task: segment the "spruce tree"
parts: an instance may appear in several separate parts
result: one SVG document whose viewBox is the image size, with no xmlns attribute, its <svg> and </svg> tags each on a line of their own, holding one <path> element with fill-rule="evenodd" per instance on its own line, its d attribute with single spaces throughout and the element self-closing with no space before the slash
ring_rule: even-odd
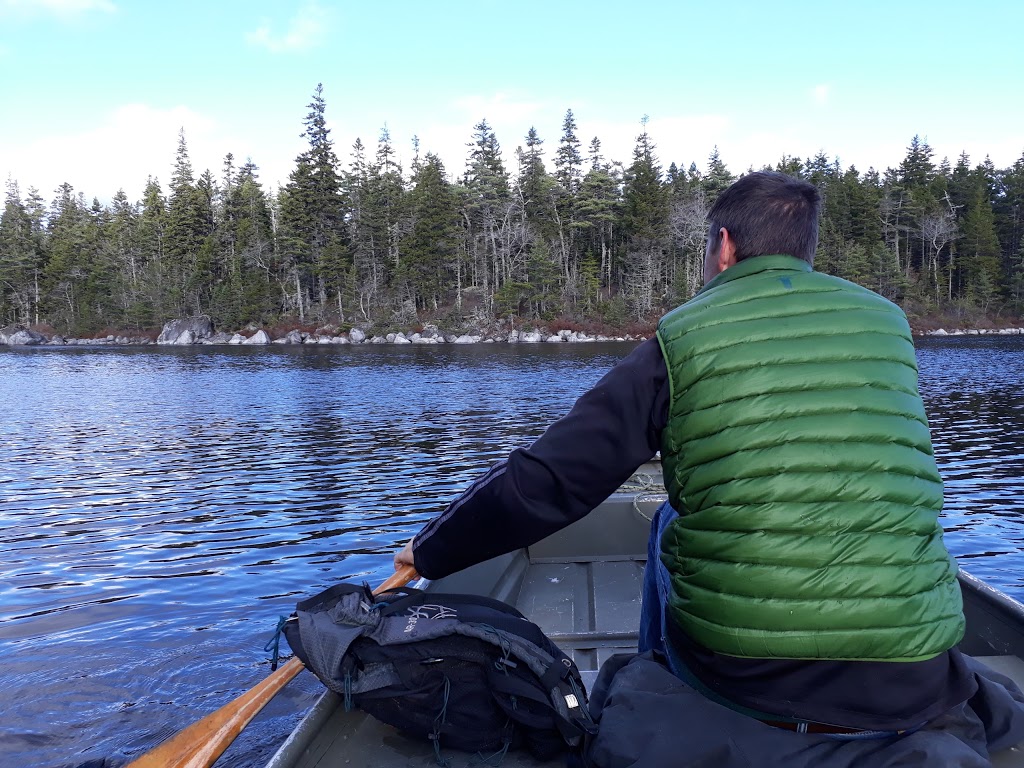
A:
<svg viewBox="0 0 1024 768">
<path fill-rule="evenodd" d="M 138 233 L 141 255 L 145 277 L 142 283 L 138 316 L 155 325 L 171 314 L 166 278 L 165 257 L 167 234 L 167 205 L 159 180 L 149 176 L 143 194 Z"/>
<path fill-rule="evenodd" d="M 374 204 L 370 194 L 370 164 L 367 160 L 365 148 L 360 138 L 356 138 L 351 150 L 349 169 L 343 178 L 342 191 L 349 212 L 347 235 L 351 250 L 355 284 L 351 288 L 356 296 L 359 309 L 364 319 L 369 320 L 379 307 L 387 303 L 383 299 L 387 286 L 387 264 L 381 256 L 374 229 L 375 213 Z"/>
<path fill-rule="evenodd" d="M 463 181 L 467 194 L 468 239 L 470 250 L 473 282 L 482 289 L 489 302 L 504 275 L 508 274 L 510 254 L 505 236 L 509 221 L 511 195 L 508 175 L 501 157 L 500 145 L 490 125 L 484 119 L 475 125 Z"/>
<path fill-rule="evenodd" d="M 1021 156 L 1011 167 L 998 172 L 996 196 L 993 202 L 993 211 L 997 235 L 1004 249 L 1005 263 L 1009 269 L 1010 263 L 1024 244 L 1024 151 Z"/>
<path fill-rule="evenodd" d="M 633 155 L 633 162 L 626 172 L 623 208 L 623 224 L 629 239 L 628 244 L 624 289 L 638 319 L 645 317 L 653 308 L 664 287 L 664 273 L 668 234 L 668 189 L 662 180 L 660 166 L 654 153 L 655 147 L 646 130 L 646 116 L 643 121 L 644 131 L 638 136 Z"/>
<path fill-rule="evenodd" d="M 443 164 L 435 154 L 428 152 L 414 178 L 408 202 L 412 225 L 402 241 L 403 261 L 401 265 L 400 274 L 419 309 L 437 311 L 451 287 L 450 275 L 459 257 L 460 236 L 458 200 L 446 176 Z"/>
<path fill-rule="evenodd" d="M 531 224 L 538 227 L 547 214 L 550 188 L 542 157 L 543 153 L 542 145 L 543 141 L 538 135 L 534 127 L 530 127 L 525 139 L 526 150 L 519 152 L 518 188 L 521 196 L 524 215 Z"/>
<path fill-rule="evenodd" d="M 562 135 L 554 158 L 555 178 L 571 199 L 578 192 L 583 173 L 583 158 L 580 151 L 581 143 L 576 134 L 577 127 L 571 108 L 565 114 L 562 126 Z"/>
<path fill-rule="evenodd" d="M 43 255 L 40 239 L 35 232 L 31 213 L 22 200 L 18 184 L 12 179 L 8 179 L 4 209 L 0 217 L 0 323 L 38 323 L 39 317 L 39 279 L 43 261 Z"/>
<path fill-rule="evenodd" d="M 1000 288 L 1000 245 L 995 229 L 994 217 L 984 178 L 980 173 L 976 179 L 975 192 L 963 221 L 963 236 L 960 250 L 962 254 L 961 265 L 965 273 L 967 294 L 985 311 L 998 293 Z"/>
<path fill-rule="evenodd" d="M 129 201 L 123 189 L 119 189 L 112 200 L 111 215 L 104 234 L 111 250 L 115 274 L 115 290 L 118 326 L 139 330 L 153 322 L 140 307 L 140 291 L 143 278 L 143 256 L 139 233 L 139 214 L 136 206 Z"/>
<path fill-rule="evenodd" d="M 225 168 L 225 186 L 227 193 L 222 192 L 223 213 L 218 236 L 221 251 L 220 270 L 212 297 L 212 314 L 219 327 L 237 328 L 248 322 L 270 320 L 276 316 L 275 283 L 278 275 L 273 243 L 271 212 L 267 197 L 258 180 L 258 169 L 250 159 L 236 172 L 233 167 Z"/>
<path fill-rule="evenodd" d="M 72 186 L 65 182 L 58 187 L 57 196 L 51 205 L 48 221 L 49 254 L 44 270 L 44 290 L 47 314 L 53 319 L 56 326 L 84 332 L 82 303 L 87 261 L 83 222 L 87 213 L 74 194 Z"/>
<path fill-rule="evenodd" d="M 716 144 L 708 160 L 707 173 L 701 177 L 701 182 L 704 188 L 707 199 L 709 205 L 713 205 L 721 193 L 737 179 L 729 170 L 722 160 Z"/>
<path fill-rule="evenodd" d="M 369 223 L 374 232 L 374 240 L 389 270 L 398 270 L 401 261 L 400 248 L 400 222 L 403 213 L 404 189 L 402 170 L 391 142 L 389 130 L 385 127 L 380 134 L 375 160 L 370 169 L 367 191 L 372 212 Z"/>
<path fill-rule="evenodd" d="M 601 143 L 598 137 L 594 136 L 588 148 L 588 158 L 591 170 L 598 170 L 605 166 L 603 156 L 601 153 Z"/>
<path fill-rule="evenodd" d="M 598 167 L 591 169 L 584 177 L 577 200 L 577 218 L 574 227 L 579 233 L 577 237 L 581 250 L 592 253 L 599 259 L 598 282 L 610 290 L 614 270 L 618 268 L 615 257 L 621 203 L 619 192 L 621 177 L 613 167 L 600 163 L 599 143 L 596 138 L 591 148 L 599 150 L 593 156 L 599 163 Z"/>
<path fill-rule="evenodd" d="M 282 238 L 291 287 L 288 309 L 296 312 L 302 321 L 311 310 L 311 302 L 316 301 L 322 312 L 327 302 L 329 290 L 339 301 L 344 291 L 338 280 L 348 260 L 348 249 L 341 235 L 344 213 L 337 159 L 326 123 L 322 83 L 318 84 L 303 123 L 305 128 L 301 135 L 308 140 L 308 149 L 298 156 L 296 167 L 283 191 L 281 203 Z"/>
<path fill-rule="evenodd" d="M 210 282 L 209 249 L 204 249 L 207 238 L 212 233 L 212 210 L 210 206 L 211 190 L 196 184 L 183 128 L 180 132 L 175 164 L 170 184 L 163 259 L 165 296 L 174 316 L 197 314 L 204 312 L 203 288 Z"/>
</svg>

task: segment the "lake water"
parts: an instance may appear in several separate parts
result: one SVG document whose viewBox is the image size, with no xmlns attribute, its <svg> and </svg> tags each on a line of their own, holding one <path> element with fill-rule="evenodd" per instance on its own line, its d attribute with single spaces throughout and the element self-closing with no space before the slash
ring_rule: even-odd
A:
<svg viewBox="0 0 1024 768">
<path fill-rule="evenodd" d="M 632 347 L 624 344 L 423 347 L 97 348 L 0 350 L 0 765 L 65 766 L 95 760 L 116 766 L 250 688 L 270 670 L 264 647 L 280 614 L 290 613 L 297 600 L 342 579 L 379 583 L 390 573 L 392 553 L 490 463 L 531 440 Z M 964 567 L 1022 599 L 1024 593 L 1024 339 L 1016 336 L 918 340 L 921 380 L 946 491 L 947 542 Z M 217 765 L 254 766 L 263 764 L 319 692 L 319 683 L 305 672 L 274 700 Z"/>
</svg>

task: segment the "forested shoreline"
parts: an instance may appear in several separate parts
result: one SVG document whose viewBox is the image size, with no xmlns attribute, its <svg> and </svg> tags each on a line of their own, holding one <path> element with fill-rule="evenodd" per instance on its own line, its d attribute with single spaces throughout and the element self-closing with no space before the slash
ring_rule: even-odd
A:
<svg viewBox="0 0 1024 768">
<path fill-rule="evenodd" d="M 707 210 L 736 177 L 715 149 L 704 167 L 662 164 L 644 120 L 629 163 L 603 157 L 599 136 L 585 143 L 570 109 L 553 149 L 531 128 L 509 158 L 485 118 L 471 128 L 464 168 L 455 173 L 414 141 L 415 158 L 403 169 L 386 128 L 372 149 L 357 139 L 343 164 L 325 126 L 326 101 L 319 85 L 302 122 L 307 145 L 284 187 L 264 189 L 256 164 L 227 155 L 219 172 L 194 173 L 183 131 L 168 189 L 149 176 L 141 201 L 133 201 L 120 189 L 106 206 L 63 183 L 52 201 L 9 178 L 0 223 L 0 322 L 79 336 L 103 332 L 151 332 L 171 318 L 208 314 L 217 328 L 338 326 L 407 330 L 428 322 L 450 332 L 501 324 L 617 331 L 648 329 L 664 311 L 692 296 L 700 285 Z M 805 178 L 820 187 L 824 200 L 816 268 L 860 283 L 903 305 L 917 327 L 942 324 L 983 327 L 1011 323 L 1024 312 L 1024 154 L 1008 169 L 967 157 L 937 160 L 930 146 L 915 135 L 900 166 L 884 170 L 845 168 L 824 153 L 802 160 L 788 155 L 765 167 Z"/>
</svg>

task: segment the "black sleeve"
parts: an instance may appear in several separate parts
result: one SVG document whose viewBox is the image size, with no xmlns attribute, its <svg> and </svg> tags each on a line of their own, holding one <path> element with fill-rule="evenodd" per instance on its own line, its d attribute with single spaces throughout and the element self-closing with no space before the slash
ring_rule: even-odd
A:
<svg viewBox="0 0 1024 768">
<path fill-rule="evenodd" d="M 660 449 L 661 433 L 667 420 L 669 392 L 667 370 L 656 337 L 641 344 L 577 401 L 569 413 L 553 424 L 528 448 L 516 450 L 489 470 L 416 535 L 413 546 L 415 569 L 424 577 L 436 579 L 498 555 L 530 545 L 590 513 Z"/>
</svg>

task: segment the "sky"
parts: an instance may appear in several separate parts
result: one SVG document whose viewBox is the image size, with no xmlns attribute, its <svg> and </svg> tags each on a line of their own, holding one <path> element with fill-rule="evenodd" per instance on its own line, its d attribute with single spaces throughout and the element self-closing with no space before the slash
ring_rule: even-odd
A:
<svg viewBox="0 0 1024 768">
<path fill-rule="evenodd" d="M 785 155 L 807 158 L 821 151 L 861 170 L 898 166 L 915 134 L 953 162 L 965 150 L 975 164 L 989 155 L 997 167 L 1008 167 L 1024 154 L 1024 4 L 1016 0 L 807 2 L 749 2 L 518 0 L 389 0 L 248 0 L 153 2 L 149 0 L 0 0 L 0 178 L 38 189 L 47 202 L 61 182 L 106 203 L 121 188 L 136 201 L 150 175 L 167 187 L 182 128 L 196 175 L 208 168 L 219 178 L 226 153 L 255 162 L 266 189 L 285 184 L 303 147 L 302 123 L 317 84 L 322 82 L 328 125 L 343 168 L 358 136 L 372 153 L 385 127 L 407 171 L 417 136 L 422 151 L 438 154 L 453 177 L 462 173 L 474 125 L 484 118 L 494 128 L 509 170 L 529 128 L 537 128 L 550 170 L 567 108 L 573 111 L 584 148 L 598 136 L 605 158 L 629 163 L 644 118 L 661 164 L 704 167 L 714 147 L 733 173 L 774 163 Z"/>
</svg>

